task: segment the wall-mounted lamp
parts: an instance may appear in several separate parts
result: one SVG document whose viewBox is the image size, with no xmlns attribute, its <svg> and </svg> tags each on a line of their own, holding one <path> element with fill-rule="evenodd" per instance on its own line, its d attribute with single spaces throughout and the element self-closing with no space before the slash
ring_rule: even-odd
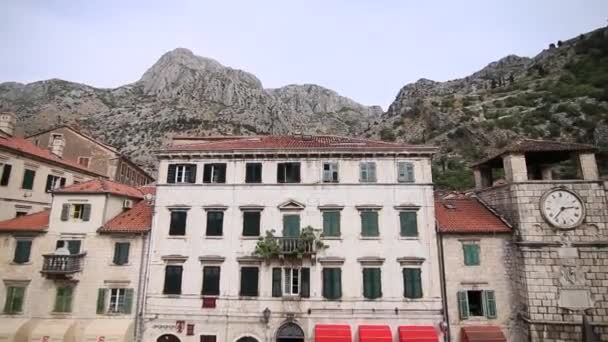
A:
<svg viewBox="0 0 608 342">
<path fill-rule="evenodd" d="M 267 307 L 263 310 L 262 315 L 263 313 L 263 322 L 267 324 L 269 322 L 271 314 L 271 310 Z"/>
</svg>

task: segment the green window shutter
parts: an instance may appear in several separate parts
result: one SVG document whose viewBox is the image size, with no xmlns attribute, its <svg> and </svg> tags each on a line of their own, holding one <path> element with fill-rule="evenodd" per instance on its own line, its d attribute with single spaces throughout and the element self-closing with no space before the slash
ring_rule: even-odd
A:
<svg viewBox="0 0 608 342">
<path fill-rule="evenodd" d="M 466 291 L 459 291 L 457 297 L 458 297 L 459 309 L 460 320 L 465 320 L 469 318 L 469 313 L 468 300 Z"/>
<path fill-rule="evenodd" d="M 407 298 L 422 298 L 421 274 L 421 270 L 416 268 L 403 268 L 404 286 L 404 296 Z"/>
<path fill-rule="evenodd" d="M 72 292 L 72 287 L 58 287 L 57 290 L 57 295 L 55 305 L 55 312 L 71 312 Z"/>
<path fill-rule="evenodd" d="M 5 164 L 3 168 L 2 177 L 1 175 L 0 182 L 0 186 L 7 186 L 9 182 L 11 172 L 12 168 L 12 165 Z"/>
<path fill-rule="evenodd" d="M 165 277 L 163 293 L 166 294 L 181 294 L 182 276 L 183 267 L 179 265 L 167 265 L 165 269 Z"/>
<path fill-rule="evenodd" d="M 241 279 L 240 296 L 258 296 L 258 283 L 259 269 L 256 267 L 241 267 Z"/>
<path fill-rule="evenodd" d="M 6 292 L 6 298 L 4 310 L 5 313 L 11 313 L 12 307 L 12 303 L 13 293 L 15 288 L 13 287 L 7 287 Z"/>
<path fill-rule="evenodd" d="M 68 241 L 67 242 L 67 247 L 70 252 L 71 255 L 80 254 L 81 242 L 80 240 L 70 240 Z"/>
<path fill-rule="evenodd" d="M 281 268 L 273 268 L 272 271 L 272 297 L 281 297 L 282 295 L 282 289 L 281 285 L 282 281 L 282 272 Z"/>
<path fill-rule="evenodd" d="M 310 268 L 301 268 L 301 284 L 300 295 L 302 298 L 306 298 L 310 297 Z"/>
<path fill-rule="evenodd" d="M 7 287 L 5 307 L 4 310 L 5 313 L 18 313 L 22 311 L 23 304 L 25 291 L 25 287 Z"/>
<path fill-rule="evenodd" d="M 33 170 L 26 169 L 24 172 L 24 176 L 22 184 L 22 189 L 32 190 L 33 188 L 34 181 L 36 172 Z"/>
<path fill-rule="evenodd" d="M 496 308 L 496 304 L 495 295 L 494 291 L 493 291 L 487 290 L 489 291 L 484 291 L 485 313 L 486 317 L 490 319 L 494 319 L 497 317 Z"/>
<path fill-rule="evenodd" d="M 207 223 L 206 236 L 223 236 L 223 212 L 219 211 L 208 211 L 207 214 Z"/>
<path fill-rule="evenodd" d="M 14 262 L 17 263 L 25 263 L 29 261 L 32 241 L 30 240 L 17 240 L 16 245 L 14 258 Z"/>
<path fill-rule="evenodd" d="M 105 307 L 106 295 L 107 289 L 103 288 L 99 288 L 98 291 L 97 305 L 96 312 L 98 314 L 103 314 L 105 311 Z"/>
<path fill-rule="evenodd" d="M 364 293 L 364 297 L 370 299 L 374 299 L 382 297 L 381 290 L 381 270 L 378 268 L 364 268 L 363 271 Z"/>
<path fill-rule="evenodd" d="M 172 165 L 168 165 L 167 179 L 167 183 L 175 183 L 176 174 L 176 170 L 177 166 L 176 164 L 170 164 Z"/>
<path fill-rule="evenodd" d="M 61 221 L 67 221 L 69 218 L 70 204 L 64 203 L 62 206 L 61 217 Z"/>
<path fill-rule="evenodd" d="M 414 237 L 418 236 L 417 217 L 417 212 L 413 211 L 403 211 L 399 213 L 400 217 L 401 236 L 408 237 Z"/>
<path fill-rule="evenodd" d="M 53 190 L 53 180 L 55 177 L 51 175 L 48 175 L 47 178 L 45 189 L 46 192 Z"/>
<path fill-rule="evenodd" d="M 84 204 L 83 207 L 82 220 L 84 221 L 88 221 L 90 220 L 91 210 L 91 204 Z"/>
<path fill-rule="evenodd" d="M 172 211 L 171 213 L 170 222 L 169 235 L 176 236 L 181 236 L 185 235 L 186 228 L 187 212 L 185 211 Z"/>
<path fill-rule="evenodd" d="M 480 263 L 479 253 L 480 249 L 478 245 L 470 244 L 465 244 L 463 245 L 464 257 L 464 264 L 468 266 L 471 265 L 479 265 Z"/>
<path fill-rule="evenodd" d="M 323 236 L 340 236 L 340 211 L 323 211 Z"/>
<path fill-rule="evenodd" d="M 126 288 L 125 293 L 124 312 L 122 313 L 129 314 L 132 312 L 133 300 L 134 290 L 132 289 L 127 289 Z"/>
<path fill-rule="evenodd" d="M 324 268 L 322 272 L 323 278 L 323 297 L 327 299 L 337 299 L 341 298 L 341 269 L 337 268 Z"/>
<path fill-rule="evenodd" d="M 247 211 L 243 213 L 243 236 L 260 236 L 260 219 L 261 213 L 258 211 Z"/>
<path fill-rule="evenodd" d="M 117 242 L 115 245 L 115 250 L 114 254 L 113 263 L 117 265 L 123 265 L 128 263 L 130 244 L 131 243 L 125 242 Z"/>
<path fill-rule="evenodd" d="M 207 266 L 203 268 L 203 283 L 202 294 L 205 295 L 215 295 L 215 296 L 219 295 L 220 289 L 220 266 Z"/>
<path fill-rule="evenodd" d="M 299 237 L 300 233 L 300 216 L 298 215 L 284 215 L 283 218 L 283 236 L 286 237 Z"/>
<path fill-rule="evenodd" d="M 362 211 L 361 214 L 362 230 L 361 235 L 367 237 L 374 237 L 379 236 L 378 221 L 378 211 Z"/>
</svg>

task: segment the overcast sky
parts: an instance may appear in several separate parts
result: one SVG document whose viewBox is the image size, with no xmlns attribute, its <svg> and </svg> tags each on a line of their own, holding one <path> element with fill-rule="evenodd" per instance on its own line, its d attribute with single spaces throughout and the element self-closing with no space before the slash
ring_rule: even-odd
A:
<svg viewBox="0 0 608 342">
<path fill-rule="evenodd" d="M 30 82 L 50 78 L 58 78 L 99 87 L 115 87 L 135 81 L 164 53 L 177 47 L 188 48 L 198 55 L 214 58 L 223 64 L 254 73 L 267 88 L 296 83 L 314 83 L 327 87 L 364 104 L 378 104 L 386 108 L 403 85 L 423 77 L 440 81 L 463 77 L 508 54 L 532 56 L 558 39 L 566 39 L 607 24 L 608 0 L 490 0 L 398 1 L 364 0 L 190 1 L 117 1 L 1 0 L 0 5 L 0 81 Z"/>
</svg>

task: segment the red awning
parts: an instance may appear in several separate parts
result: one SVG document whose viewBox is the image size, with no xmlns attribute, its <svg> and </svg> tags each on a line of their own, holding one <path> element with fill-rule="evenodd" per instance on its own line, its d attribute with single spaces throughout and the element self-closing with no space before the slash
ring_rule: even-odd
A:
<svg viewBox="0 0 608 342">
<path fill-rule="evenodd" d="M 391 331 L 389 326 L 383 325 L 360 325 L 359 328 L 359 342 L 393 342 Z"/>
<path fill-rule="evenodd" d="M 439 340 L 438 334 L 433 326 L 400 326 L 398 330 L 399 332 L 399 342 L 438 342 Z"/>
<path fill-rule="evenodd" d="M 500 328 L 496 326 L 468 326 L 462 328 L 462 342 L 506 342 L 506 338 Z"/>
<path fill-rule="evenodd" d="M 326 325 L 316 325 L 314 332 L 314 342 L 352 342 L 351 329 L 349 325 L 340 325 L 328 324 Z"/>
</svg>

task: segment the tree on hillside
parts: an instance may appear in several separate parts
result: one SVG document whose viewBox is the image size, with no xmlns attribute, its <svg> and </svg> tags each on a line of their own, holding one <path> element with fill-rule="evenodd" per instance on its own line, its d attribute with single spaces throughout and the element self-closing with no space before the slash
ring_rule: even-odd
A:
<svg viewBox="0 0 608 342">
<path fill-rule="evenodd" d="M 561 47 L 563 44 L 564 43 L 560 40 L 558 40 L 557 45 L 559 47 Z"/>
</svg>

